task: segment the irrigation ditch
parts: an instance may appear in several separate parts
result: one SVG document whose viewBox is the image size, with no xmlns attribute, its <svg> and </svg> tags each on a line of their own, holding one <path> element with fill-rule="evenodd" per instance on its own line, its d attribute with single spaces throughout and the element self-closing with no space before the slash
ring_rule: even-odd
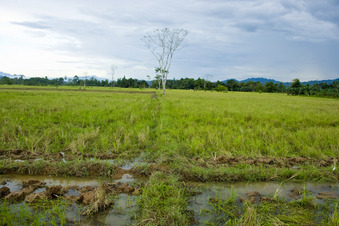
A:
<svg viewBox="0 0 339 226">
<path fill-rule="evenodd" d="M 72 170 L 86 172 L 86 175 L 73 174 L 70 166 L 76 165 L 75 161 L 80 156 L 72 156 L 61 152 L 56 154 L 38 153 L 20 150 L 5 151 L 1 150 L 0 159 L 6 159 L 17 165 L 8 167 L 2 166 L 0 173 L 0 196 L 1 202 L 9 206 L 10 211 L 17 211 L 25 206 L 33 215 L 45 210 L 44 203 L 54 202 L 62 200 L 64 207 L 64 214 L 55 220 L 56 224 L 73 225 L 104 225 L 163 224 L 165 222 L 141 221 L 139 205 L 149 180 L 154 174 L 161 173 L 165 175 L 175 174 L 175 172 L 169 172 L 170 166 L 159 165 L 147 162 L 141 156 L 129 161 L 120 161 L 112 154 L 85 155 L 81 157 L 86 163 Z M 193 225 L 240 223 L 252 208 L 258 209 L 256 214 L 261 216 L 262 222 L 276 221 L 282 225 L 286 223 L 305 221 L 314 224 L 319 224 L 330 219 L 338 212 L 337 207 L 339 199 L 339 184 L 335 182 L 321 183 L 304 182 L 300 183 L 291 181 L 279 182 L 270 181 L 248 182 L 239 181 L 223 182 L 191 180 L 179 175 L 177 185 L 185 194 L 185 206 L 181 213 L 187 218 L 186 224 Z M 317 161 L 305 158 L 283 159 L 223 158 L 219 156 L 219 160 L 211 159 L 204 160 L 205 164 L 227 164 L 233 167 L 237 163 L 273 165 L 277 167 L 290 167 L 297 171 L 300 164 L 308 163 L 316 164 L 320 167 L 327 167 L 333 165 L 333 159 Z M 265 218 L 265 214 L 260 212 L 263 205 L 270 207 L 269 217 Z M 292 208 L 298 209 L 299 213 L 292 214 L 286 210 Z M 44 224 L 51 219 L 52 214 L 48 217 L 42 219 L 40 223 Z M 139 172 L 139 166 L 147 167 L 148 171 Z M 176 223 L 175 219 L 171 220 L 166 223 Z M 191 159 L 191 161 L 203 161 L 200 159 Z M 258 221 L 258 219 L 248 219 L 247 220 Z M 163 181 L 159 180 L 159 184 L 165 183 Z M 309 216 L 305 213 L 313 213 Z M 110 169 L 111 173 L 107 174 Z"/>
<path fill-rule="evenodd" d="M 78 224 L 99 225 L 127 225 L 136 224 L 137 204 L 138 196 L 142 195 L 142 189 L 148 178 L 135 178 L 128 174 L 124 174 L 121 179 L 103 178 L 83 178 L 9 174 L 0 175 L 0 198 L 11 204 L 12 209 L 24 204 L 33 207 L 44 201 L 51 201 L 56 199 L 63 200 L 67 203 L 67 211 L 64 217 L 66 225 Z M 337 210 L 335 206 L 339 197 L 339 183 L 284 183 L 268 182 L 246 183 L 242 182 L 232 183 L 210 183 L 186 182 L 185 186 L 189 188 L 191 193 L 187 200 L 187 210 L 185 214 L 189 216 L 191 225 L 202 225 L 208 223 L 223 224 L 244 214 L 243 208 L 250 205 L 259 207 L 263 203 L 269 203 L 277 206 L 304 201 L 307 210 L 318 214 L 316 219 L 310 220 L 315 224 L 319 224 L 328 217 L 332 216 Z M 228 213 L 224 208 L 233 205 L 237 208 Z M 315 207 L 328 207 L 325 216 L 321 209 Z M 217 205 L 222 206 L 223 212 L 215 211 Z M 230 197 L 234 198 L 234 203 L 227 203 Z M 31 208 L 32 213 L 40 210 Z"/>
</svg>

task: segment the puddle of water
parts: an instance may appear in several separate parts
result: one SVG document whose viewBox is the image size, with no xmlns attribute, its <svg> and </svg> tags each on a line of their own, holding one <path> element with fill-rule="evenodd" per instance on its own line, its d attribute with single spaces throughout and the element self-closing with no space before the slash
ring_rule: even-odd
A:
<svg viewBox="0 0 339 226">
<path fill-rule="evenodd" d="M 114 199 L 114 206 L 106 210 L 89 217 L 80 216 L 81 211 L 85 206 L 74 203 L 70 205 L 67 211 L 67 218 L 76 224 L 87 225 L 128 225 L 135 224 L 132 217 L 136 209 L 136 196 L 130 196 L 126 194 L 119 194 Z M 22 181 L 27 180 L 39 180 L 45 182 L 46 186 L 61 185 L 64 187 L 75 185 L 79 187 L 88 186 L 98 186 L 102 181 L 109 182 L 118 182 L 127 183 L 138 182 L 130 175 L 125 173 L 120 180 L 107 179 L 79 178 L 73 178 L 51 177 L 47 176 L 25 175 L 0 175 L 0 181 L 6 180 L 6 185 L 0 185 L 0 188 L 5 186 L 10 188 L 11 192 L 21 190 L 22 188 Z M 65 195 L 72 195 L 77 196 L 81 193 L 75 189 L 70 188 Z M 33 192 L 36 193 L 46 191 L 46 188 L 39 188 Z M 10 206 L 15 206 L 19 204 L 14 204 Z"/>
<path fill-rule="evenodd" d="M 188 208 L 194 212 L 195 220 L 197 225 L 203 224 L 208 221 L 213 220 L 213 215 L 208 213 L 214 208 L 209 204 L 210 198 L 215 198 L 217 197 L 226 201 L 230 196 L 233 188 L 233 193 L 235 193 L 238 198 L 243 197 L 247 198 L 246 193 L 255 191 L 259 192 L 262 196 L 273 197 L 275 193 L 278 193 L 278 197 L 286 201 L 297 200 L 289 195 L 292 189 L 306 189 L 314 198 L 314 203 L 323 204 L 325 201 L 321 199 L 317 199 L 316 196 L 321 192 L 333 192 L 333 195 L 339 197 L 339 183 L 326 183 L 322 184 L 316 183 L 307 183 L 303 184 L 293 183 L 285 183 L 285 184 L 270 182 L 244 183 L 239 182 L 239 183 L 230 184 L 228 183 L 216 183 L 212 184 L 206 183 L 191 183 L 192 187 L 193 186 L 197 188 L 195 190 L 200 192 L 198 195 L 194 196 L 189 199 L 189 206 Z"/>
<path fill-rule="evenodd" d="M 88 159 L 91 161 L 97 161 L 105 163 L 110 163 L 108 164 L 116 165 L 121 167 L 121 169 L 125 170 L 129 170 L 136 166 L 136 165 L 141 164 L 149 164 L 145 162 L 144 162 L 142 158 L 143 157 L 138 157 L 131 161 L 116 159 L 103 159 L 103 160 L 92 158 Z"/>
<path fill-rule="evenodd" d="M 40 188 L 36 189 L 33 193 L 38 193 L 46 191 L 46 188 Z"/>
<path fill-rule="evenodd" d="M 333 192 L 335 196 L 339 196 L 339 183 L 306 183 L 302 184 L 298 183 L 286 183 L 268 182 L 264 182 L 248 183 L 240 182 L 235 184 L 223 183 L 208 184 L 198 183 L 192 183 L 192 185 L 197 186 L 198 190 L 209 193 L 214 194 L 212 195 L 218 194 L 220 198 L 224 197 L 226 199 L 230 196 L 231 192 L 231 188 L 233 187 L 233 192 L 238 196 L 242 197 L 246 197 L 246 193 L 255 191 L 259 192 L 262 196 L 266 196 L 271 197 L 277 192 L 280 194 L 277 196 L 288 201 L 293 200 L 289 195 L 292 189 L 305 189 L 310 192 L 314 196 L 318 195 L 319 192 Z"/>
<path fill-rule="evenodd" d="M 74 189 L 68 189 L 68 191 L 69 192 L 65 193 L 65 196 L 71 195 L 75 196 L 79 196 L 81 193 L 78 191 Z"/>
<path fill-rule="evenodd" d="M 81 222 L 81 225 L 85 225 L 89 226 L 94 225 L 132 225 L 136 223 L 133 219 L 133 215 L 136 210 L 136 196 L 129 196 L 125 194 L 120 194 L 115 197 L 113 207 L 109 209 L 103 211 L 89 217 L 80 216 L 80 212 L 77 205 L 73 204 L 68 210 L 67 218 L 74 222 Z"/>
<path fill-rule="evenodd" d="M 121 167 L 121 168 L 125 170 L 129 170 L 133 168 L 135 164 L 133 163 L 135 162 L 129 162 L 127 163 Z"/>
<path fill-rule="evenodd" d="M 142 157 L 137 157 L 132 161 L 118 160 L 114 159 L 98 160 L 101 161 L 106 162 L 111 164 L 120 165 L 121 165 L 121 168 L 125 170 L 129 170 L 136 166 L 136 165 L 141 164 L 149 164 L 145 162 L 144 162 Z"/>
<path fill-rule="evenodd" d="M 6 185 L 0 185 L 0 188 L 5 186 L 9 188 L 11 192 L 21 190 L 22 188 L 22 181 L 27 180 L 39 180 L 46 183 L 46 186 L 50 186 L 61 185 L 62 187 L 69 186 L 73 186 L 75 185 L 80 187 L 87 186 L 97 186 L 103 181 L 110 183 L 116 183 L 118 182 L 132 184 L 130 183 L 143 182 L 147 179 L 144 177 L 139 177 L 133 178 L 133 176 L 129 174 L 124 174 L 121 179 L 115 180 L 111 178 L 93 178 L 89 177 L 85 178 L 69 177 L 56 177 L 52 176 L 34 175 L 27 175 L 11 174 L 6 175 L 0 175 L 0 182 L 6 180 Z M 41 188 L 34 191 L 36 192 L 33 193 L 37 193 L 46 189 L 44 188 Z M 40 189 L 45 189 L 41 191 Z"/>
<path fill-rule="evenodd" d="M 20 190 L 22 189 L 22 185 L 20 181 L 17 181 L 9 180 L 7 177 L 6 180 L 7 181 L 5 185 L 0 185 L 0 188 L 4 187 L 8 187 L 9 188 L 11 192 Z M 0 181 L 4 180 L 4 178 L 3 180 L 0 176 Z"/>
<path fill-rule="evenodd" d="M 136 197 L 134 196 L 129 196 L 125 194 L 120 194 L 116 197 L 115 201 L 114 208 L 111 209 L 97 214 L 88 220 L 88 222 L 84 221 L 84 225 L 132 225 L 136 223 L 133 219 L 133 214 L 136 210 Z"/>
<path fill-rule="evenodd" d="M 333 196 L 339 196 L 339 183 L 306 183 L 302 184 L 298 183 L 284 183 L 284 184 L 273 182 L 258 182 L 256 183 L 190 183 L 194 190 L 200 192 L 199 194 L 194 196 L 189 199 L 189 210 L 194 211 L 195 221 L 197 225 L 204 224 L 204 222 L 213 220 L 213 214 L 207 211 L 212 211 L 212 207 L 209 203 L 210 198 L 228 199 L 232 191 L 239 197 L 247 197 L 245 193 L 258 191 L 262 196 L 273 197 L 275 193 L 278 193 L 278 197 L 287 201 L 296 200 L 289 196 L 292 189 L 306 189 L 314 198 L 314 202 L 321 204 L 325 201 L 314 197 L 321 192 L 333 192 Z M 107 178 L 103 179 L 93 178 L 71 178 L 44 176 L 26 175 L 0 175 L 0 181 L 6 180 L 8 182 L 4 185 L 0 185 L 0 188 L 6 186 L 10 188 L 11 192 L 22 189 L 22 180 L 39 180 L 45 182 L 47 186 L 59 185 L 66 186 L 71 186 L 75 185 L 81 187 L 90 185 L 91 186 L 98 186 L 102 181 L 111 182 L 131 183 L 141 181 L 128 174 L 124 174 L 121 179 L 115 180 Z M 80 223 L 84 225 L 130 225 L 136 223 L 132 220 L 136 209 L 136 197 L 124 194 L 120 194 L 115 199 L 114 206 L 87 219 Z M 79 213 L 79 207 L 83 206 L 74 204 L 70 208 L 67 213 L 68 218 L 76 222 L 80 220 Z M 67 195 L 79 196 L 80 192 L 74 189 L 69 189 Z M 45 187 L 35 190 L 35 193 L 44 191 Z"/>
<path fill-rule="evenodd" d="M 138 157 L 136 158 L 131 162 L 125 162 L 125 166 L 124 164 L 121 168 L 127 170 L 129 170 L 136 166 L 136 165 L 141 164 L 147 164 L 143 161 L 142 157 Z"/>
<path fill-rule="evenodd" d="M 0 175 L 0 181 L 6 180 L 8 182 L 4 185 L 0 185 L 0 188 L 5 186 L 9 188 L 10 188 L 11 192 L 16 191 L 22 189 L 22 181 L 27 180 L 39 180 L 46 183 L 46 186 L 49 186 L 60 185 L 64 187 L 67 186 L 77 185 L 77 186 L 81 187 L 89 185 L 90 186 L 95 186 L 99 185 L 100 181 L 100 179 L 96 178 L 97 179 L 89 178 L 78 178 L 56 177 L 45 176 L 31 175 L 20 175 L 15 174 L 11 175 Z M 113 179 L 105 179 L 105 181 L 111 182 L 115 182 L 114 181 Z M 40 189 L 36 190 L 37 191 Z"/>
<path fill-rule="evenodd" d="M 129 174 L 123 174 L 121 179 L 115 180 L 115 182 L 126 183 L 132 183 L 137 181 Z"/>
</svg>

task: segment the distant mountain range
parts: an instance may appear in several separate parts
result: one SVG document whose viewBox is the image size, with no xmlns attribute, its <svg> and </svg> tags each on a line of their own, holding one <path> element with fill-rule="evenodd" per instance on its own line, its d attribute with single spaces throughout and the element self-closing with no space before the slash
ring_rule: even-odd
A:
<svg viewBox="0 0 339 226">
<path fill-rule="evenodd" d="M 240 83 L 243 82 L 247 82 L 251 81 L 255 82 L 259 82 L 263 84 L 265 84 L 265 82 L 270 82 L 279 83 L 281 82 L 276 80 L 272 79 L 262 78 L 256 77 L 258 78 L 250 78 L 243 80 L 238 81 L 240 80 L 232 79 L 234 80 Z M 312 85 L 316 83 L 326 83 L 331 84 L 336 81 L 339 81 L 339 78 L 335 79 L 323 80 L 314 80 L 303 82 L 300 83 L 304 85 L 308 84 Z M 285 86 L 290 86 L 291 82 L 282 82 Z M 227 79 L 220 82 L 226 83 L 228 80 L 232 80 L 231 79 Z"/>
<path fill-rule="evenodd" d="M 88 75 L 90 76 L 86 76 L 86 79 L 89 80 L 92 78 L 93 78 L 99 81 L 107 80 L 111 80 L 110 79 L 104 78 L 99 77 L 95 75 Z M 85 79 L 85 76 L 78 76 L 80 80 L 84 80 Z M 72 79 L 75 77 L 70 77 L 67 79 Z"/>
<path fill-rule="evenodd" d="M 11 78 L 18 77 L 21 75 L 14 75 L 6 73 L 0 71 L 0 78 L 5 76 Z M 108 78 L 102 78 L 95 75 L 90 75 L 86 76 L 86 80 L 87 78 L 88 80 L 93 77 L 94 78 L 97 80 L 102 81 L 102 80 L 106 80 Z M 85 79 L 85 76 L 78 76 L 81 80 Z M 68 77 L 68 79 L 72 79 L 75 77 Z M 51 79 L 50 77 L 49 79 Z"/>
<path fill-rule="evenodd" d="M 0 78 L 5 76 L 10 78 L 14 78 L 14 75 L 2 72 L 0 72 Z"/>
</svg>

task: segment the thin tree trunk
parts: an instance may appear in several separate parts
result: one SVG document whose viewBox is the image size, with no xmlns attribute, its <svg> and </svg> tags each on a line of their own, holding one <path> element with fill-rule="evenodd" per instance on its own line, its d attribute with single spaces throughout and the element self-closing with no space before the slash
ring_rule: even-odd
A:
<svg viewBox="0 0 339 226">
<path fill-rule="evenodd" d="M 162 85 L 163 87 L 163 95 L 167 94 L 166 93 L 166 85 L 165 87 L 166 83 L 163 79 Z"/>
</svg>

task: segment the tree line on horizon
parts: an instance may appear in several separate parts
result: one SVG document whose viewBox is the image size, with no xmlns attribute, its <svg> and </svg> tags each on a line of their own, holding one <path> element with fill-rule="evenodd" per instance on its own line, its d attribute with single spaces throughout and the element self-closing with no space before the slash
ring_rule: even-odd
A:
<svg viewBox="0 0 339 226">
<path fill-rule="evenodd" d="M 225 82 L 220 81 L 214 82 L 200 78 L 196 79 L 192 78 L 182 78 L 177 80 L 176 79 L 168 80 L 167 79 L 166 88 L 171 89 L 202 90 L 212 90 L 224 92 L 229 91 L 254 92 L 277 93 L 286 93 L 290 95 L 307 95 L 326 96 L 339 97 L 339 81 L 334 81 L 333 83 L 329 84 L 325 82 L 303 85 L 298 78 L 292 81 L 290 86 L 287 86 L 282 83 L 274 83 L 273 81 L 265 82 L 264 84 L 258 81 L 239 82 L 233 79 L 228 80 Z M 110 87 L 133 88 L 152 88 L 161 89 L 160 84 L 158 80 L 154 80 L 150 82 L 126 77 L 120 78 L 115 81 L 103 80 L 98 80 L 92 76 L 88 79 L 82 79 L 75 75 L 72 79 L 62 78 L 63 77 L 50 79 L 46 77 L 42 78 L 40 77 L 24 78 L 23 76 L 11 78 L 5 76 L 0 78 L 0 84 L 15 85 L 42 86 L 93 86 Z"/>
</svg>

